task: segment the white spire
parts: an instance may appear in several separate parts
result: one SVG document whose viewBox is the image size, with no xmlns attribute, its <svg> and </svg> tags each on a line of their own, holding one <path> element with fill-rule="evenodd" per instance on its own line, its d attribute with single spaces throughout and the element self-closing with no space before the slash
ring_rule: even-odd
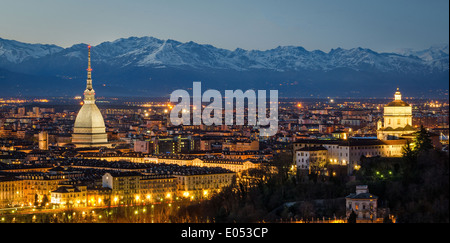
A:
<svg viewBox="0 0 450 243">
<path fill-rule="evenodd" d="M 92 46 L 88 45 L 88 67 L 87 72 L 88 70 L 87 75 L 87 88 L 88 90 L 92 90 L 93 89 L 92 86 L 91 71 L 92 71 L 91 66 L 91 62 L 90 51 L 91 47 Z"/>
<path fill-rule="evenodd" d="M 87 79 L 87 84 L 86 89 L 84 92 L 84 103 L 87 104 L 94 104 L 95 102 L 95 92 L 92 85 L 91 72 L 92 71 L 91 64 L 91 60 L 90 53 L 91 47 L 92 46 L 88 45 L 88 60 Z"/>
</svg>

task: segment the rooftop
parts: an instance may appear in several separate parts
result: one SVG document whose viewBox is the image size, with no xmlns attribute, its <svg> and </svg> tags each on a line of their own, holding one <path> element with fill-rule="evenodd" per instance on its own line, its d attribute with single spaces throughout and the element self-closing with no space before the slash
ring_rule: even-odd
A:
<svg viewBox="0 0 450 243">
<path fill-rule="evenodd" d="M 378 199 L 378 196 L 376 196 L 370 193 L 358 193 L 360 194 L 353 193 L 349 194 L 351 195 L 346 196 L 346 198 L 353 199 Z"/>
<path fill-rule="evenodd" d="M 304 147 L 296 151 L 317 151 L 328 150 L 325 147 L 321 146 L 317 147 Z"/>
<path fill-rule="evenodd" d="M 350 146 L 361 146 L 382 145 L 386 145 L 405 144 L 407 140 L 390 140 L 368 139 L 364 139 L 350 138 L 346 140 L 332 140 L 310 139 L 306 139 L 295 142 L 297 144 L 304 144 L 319 145 L 317 144 L 323 145 L 327 145 Z"/>
<path fill-rule="evenodd" d="M 389 107 L 394 106 L 410 106 L 409 104 L 401 100 L 395 100 L 391 102 L 386 105 L 387 106 Z"/>
</svg>

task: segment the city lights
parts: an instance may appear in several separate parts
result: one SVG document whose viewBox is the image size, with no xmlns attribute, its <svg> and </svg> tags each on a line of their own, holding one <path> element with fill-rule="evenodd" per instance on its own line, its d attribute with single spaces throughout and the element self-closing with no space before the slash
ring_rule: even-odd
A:
<svg viewBox="0 0 450 243">
<path fill-rule="evenodd" d="M 287 239 L 308 240 L 306 234 L 302 237 L 299 223 L 448 223 L 448 167 L 449 145 L 448 38 L 437 37 L 448 32 L 440 29 L 448 16 L 446 3 L 388 3 L 339 2 L 289 1 L 267 3 L 263 1 L 242 1 L 239 6 L 209 1 L 207 7 L 194 4 L 135 3 L 121 9 L 114 5 L 92 3 L 82 11 L 84 5 L 60 3 L 61 9 L 52 8 L 46 1 L 21 3 L 2 3 L 0 18 L 10 28 L 3 28 L 0 41 L 0 224 L 23 223 L 94 224 L 155 223 L 143 232 L 157 236 L 162 235 L 166 241 L 189 240 L 244 240 L 281 241 L 281 236 L 294 236 Z M 122 26 L 127 26 L 127 34 L 140 33 L 145 29 L 156 35 L 169 37 L 190 33 L 183 41 L 146 36 L 101 40 L 112 35 L 124 35 Z M 94 28 L 77 29 L 65 23 L 84 23 L 89 20 Z M 323 235 L 344 239 L 344 234 L 328 234 L 312 235 L 325 242 Z M 173 23 L 181 23 L 185 31 L 173 34 Z M 49 18 L 33 18 L 39 15 L 52 17 L 52 24 L 44 23 Z M 206 36 L 203 27 L 214 27 Z M 214 41 L 217 37 L 223 42 L 219 48 Z M 166 235 L 158 227 L 167 227 L 169 231 Z M 51 43 L 55 44 L 31 43 L 41 40 Z M 390 10 L 382 12 L 377 4 Z"/>
</svg>

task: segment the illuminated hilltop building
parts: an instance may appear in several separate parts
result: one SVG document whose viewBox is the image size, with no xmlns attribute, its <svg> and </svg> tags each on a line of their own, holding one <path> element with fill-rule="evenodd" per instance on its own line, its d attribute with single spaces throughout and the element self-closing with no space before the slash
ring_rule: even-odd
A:
<svg viewBox="0 0 450 243">
<path fill-rule="evenodd" d="M 384 108 L 384 123 L 380 119 L 377 124 L 377 138 L 381 140 L 389 140 L 400 139 L 404 135 L 410 134 L 417 131 L 412 126 L 412 106 L 406 102 L 402 101 L 402 97 L 400 92 L 398 88 L 394 96 L 394 101 L 387 104 Z"/>
<path fill-rule="evenodd" d="M 88 46 L 88 55 L 87 84 L 86 89 L 84 92 L 84 101 L 83 105 L 78 114 L 75 121 L 73 134 L 72 135 L 72 143 L 77 147 L 101 147 L 103 146 L 110 147 L 110 144 L 108 143 L 105 125 L 104 120 L 100 111 L 95 103 L 95 92 L 92 85 L 91 73 L 90 50 L 91 46 Z"/>
<path fill-rule="evenodd" d="M 312 166 L 316 166 L 315 171 L 323 169 L 325 162 L 329 163 L 331 170 L 323 172 L 330 172 L 334 169 L 337 173 L 341 172 L 339 167 L 347 167 L 347 171 L 348 175 L 352 175 L 355 170 L 359 170 L 362 156 L 367 157 L 373 157 L 377 156 L 384 157 L 401 157 L 403 148 L 414 135 L 417 130 L 412 127 L 412 106 L 402 100 L 400 91 L 397 89 L 394 100 L 384 107 L 384 125 L 382 119 L 377 122 L 377 139 L 339 137 L 335 140 L 307 139 L 298 140 L 293 144 L 294 158 L 298 170 L 302 173 L 310 173 Z"/>
</svg>

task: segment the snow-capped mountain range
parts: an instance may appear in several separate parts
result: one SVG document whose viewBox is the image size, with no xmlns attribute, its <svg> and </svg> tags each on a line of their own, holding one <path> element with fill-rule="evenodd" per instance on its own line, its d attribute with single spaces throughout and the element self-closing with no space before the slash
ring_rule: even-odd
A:
<svg viewBox="0 0 450 243">
<path fill-rule="evenodd" d="M 260 73 L 270 73 L 271 80 L 259 81 L 273 87 L 288 81 L 303 87 L 314 87 L 315 79 L 319 83 L 326 83 L 327 75 L 330 82 L 342 80 L 347 75 L 354 86 L 358 75 L 364 74 L 360 82 L 370 81 L 377 76 L 394 76 L 400 79 L 413 75 L 425 78 L 440 76 L 448 77 L 449 65 L 449 57 L 448 44 L 436 45 L 424 50 L 401 49 L 392 53 L 380 53 L 364 48 L 343 49 L 339 48 L 326 52 L 318 50 L 309 51 L 299 46 L 281 46 L 268 50 L 227 50 L 208 45 L 198 44 L 192 41 L 184 43 L 173 40 L 162 40 L 151 37 L 130 37 L 102 43 L 92 47 L 92 58 L 94 73 L 98 67 L 97 77 L 103 77 L 120 86 L 120 80 L 128 73 L 127 78 L 137 79 L 141 83 L 152 78 L 156 72 L 166 77 L 166 82 L 178 82 L 174 79 L 192 78 L 196 80 L 207 77 L 213 81 L 218 72 L 226 76 L 233 72 L 233 78 L 237 75 L 247 76 L 254 83 L 258 83 L 257 79 L 261 79 Z M 23 75 L 80 78 L 84 75 L 87 58 L 87 44 L 77 44 L 65 49 L 56 45 L 38 44 L 30 44 L 0 38 L 0 71 Z M 172 77 L 167 79 L 167 73 L 177 73 Z M 155 76 L 156 80 L 164 81 L 161 76 Z M 129 71 L 134 71 L 135 75 L 129 75 Z M 146 83 L 155 83 L 150 80 Z M 367 79 L 372 73 L 373 77 Z M 447 89 L 448 85 L 441 88 Z"/>
<path fill-rule="evenodd" d="M 449 69 L 448 62 L 449 58 L 448 45 L 436 45 L 424 50 L 401 49 L 394 53 L 378 53 L 369 49 L 361 48 L 355 48 L 347 50 L 341 48 L 333 49 L 327 53 L 319 50 L 307 51 L 303 47 L 291 46 L 285 46 L 265 51 L 237 49 L 233 51 L 222 49 L 209 45 L 203 45 L 192 42 L 183 43 L 172 40 L 162 40 L 151 37 L 131 37 L 116 40 L 112 42 L 105 42 L 93 47 L 93 61 L 101 62 L 121 66 L 144 66 L 161 67 L 168 66 L 198 68 L 231 69 L 240 71 L 252 69 L 267 69 L 281 71 L 305 69 L 327 71 L 338 68 L 351 68 L 357 70 L 363 67 L 371 67 L 383 71 L 397 71 L 401 72 L 417 70 L 417 67 L 421 67 L 425 70 L 431 70 L 436 69 L 440 71 Z M 63 48 L 55 45 L 29 44 L 0 38 L 0 59 L 13 63 L 18 64 L 31 59 L 38 59 L 46 56 L 59 55 L 69 58 L 78 58 L 83 61 L 86 57 L 86 49 L 84 44 L 78 44 L 68 48 Z"/>
<path fill-rule="evenodd" d="M 46 56 L 52 54 L 57 53 L 64 49 L 64 48 L 54 45 L 33 44 L 29 44 L 16 41 L 12 40 L 7 40 L 0 38 L 0 59 L 4 59 L 2 60 L 14 63 L 20 63 L 27 59 L 38 58 Z"/>
</svg>

